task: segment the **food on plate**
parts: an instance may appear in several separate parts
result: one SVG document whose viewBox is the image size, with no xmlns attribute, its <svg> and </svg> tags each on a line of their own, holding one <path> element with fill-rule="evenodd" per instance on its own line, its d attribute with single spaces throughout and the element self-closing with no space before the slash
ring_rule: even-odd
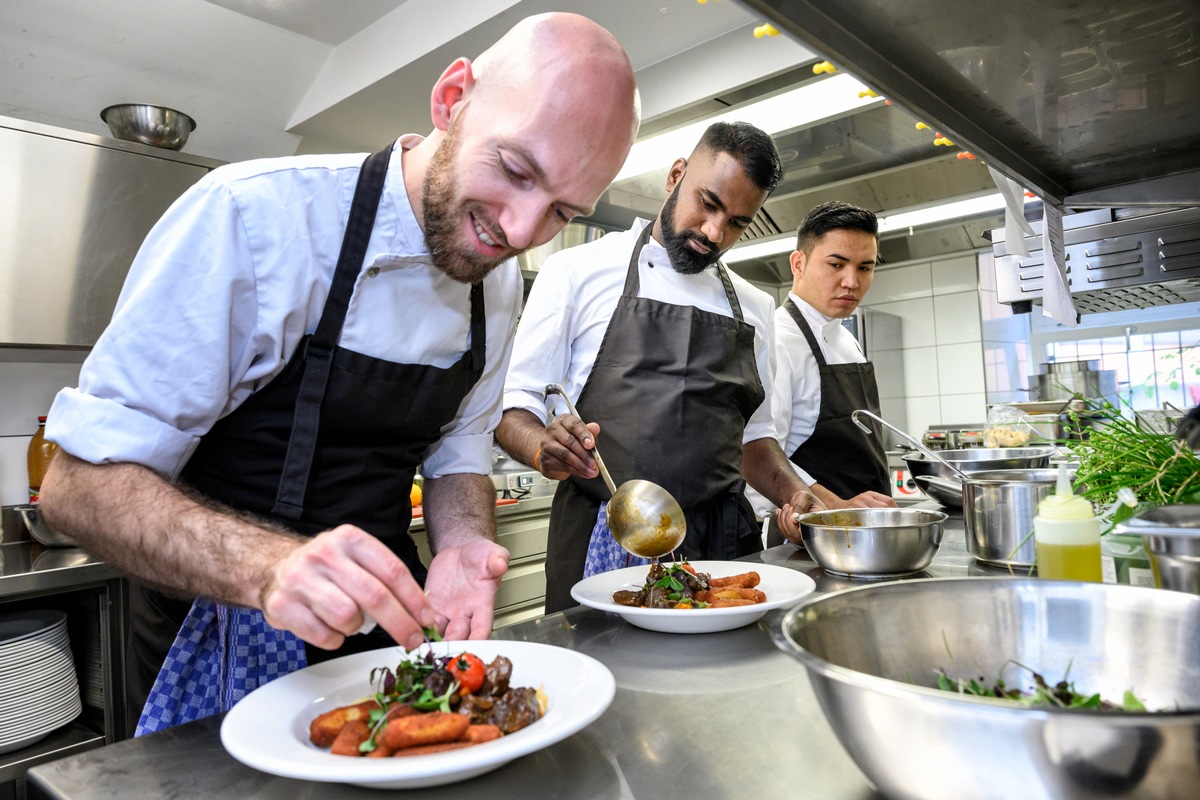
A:
<svg viewBox="0 0 1200 800">
<path fill-rule="evenodd" d="M 647 608 L 693 609 L 729 607 L 758 604 L 766 601 L 765 593 L 756 588 L 761 580 L 758 573 L 752 571 L 733 576 L 715 577 L 696 571 L 693 566 L 685 561 L 666 564 L 654 560 L 644 585 L 638 590 L 619 590 L 613 593 L 613 601 L 619 605 Z"/>
<path fill-rule="evenodd" d="M 1029 707 L 1052 707 L 1076 709 L 1093 709 L 1101 711 L 1121 711 L 1146 712 L 1146 707 L 1131 690 L 1126 690 L 1120 703 L 1102 699 L 1099 693 L 1088 694 L 1077 691 L 1073 683 L 1065 678 L 1052 685 L 1048 684 L 1043 675 L 1023 665 L 1017 664 L 1020 668 L 1029 672 L 1032 678 L 1032 686 L 1023 689 L 1017 686 L 1009 686 L 1001 677 L 990 683 L 985 677 L 966 679 L 952 677 L 945 669 L 937 668 L 937 688 L 963 695 L 1003 699 Z"/>
<path fill-rule="evenodd" d="M 545 699 L 537 689 L 511 686 L 512 661 L 499 655 L 488 665 L 472 653 L 436 655 L 431 647 L 423 656 L 404 657 L 394 669 L 381 667 L 371 670 L 370 681 L 375 690 L 369 699 L 322 713 L 311 722 L 309 733 L 312 743 L 337 755 L 360 757 L 407 757 L 455 750 L 492 741 L 536 722 L 545 712 Z"/>
</svg>

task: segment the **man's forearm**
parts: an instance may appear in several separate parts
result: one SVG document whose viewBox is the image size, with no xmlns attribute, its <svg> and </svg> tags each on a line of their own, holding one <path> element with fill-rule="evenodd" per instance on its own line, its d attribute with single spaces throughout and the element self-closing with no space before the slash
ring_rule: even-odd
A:
<svg viewBox="0 0 1200 800">
<path fill-rule="evenodd" d="M 776 441 L 771 438 L 762 438 L 743 444 L 742 474 L 748 484 L 765 497 L 780 507 L 791 500 L 796 493 L 809 488 L 800 478 Z"/>
<path fill-rule="evenodd" d="M 546 427 L 537 416 L 526 410 L 513 408 L 505 410 L 495 432 L 495 439 L 511 457 L 530 467 L 537 469 L 535 461 L 540 443 Z"/>
<path fill-rule="evenodd" d="M 61 450 L 54 460 L 41 490 L 42 509 L 48 524 L 77 540 L 85 550 L 143 581 L 185 594 L 210 597 L 230 603 L 258 608 L 273 564 L 304 541 L 300 537 L 239 513 L 209 505 L 187 495 L 149 469 L 130 463 L 92 465 Z"/>
<path fill-rule="evenodd" d="M 422 502 L 431 551 L 435 555 L 443 548 L 457 546 L 481 538 L 496 541 L 495 510 L 495 489 L 489 476 L 466 473 L 448 475 L 438 478 L 428 478 L 424 480 Z"/>
</svg>

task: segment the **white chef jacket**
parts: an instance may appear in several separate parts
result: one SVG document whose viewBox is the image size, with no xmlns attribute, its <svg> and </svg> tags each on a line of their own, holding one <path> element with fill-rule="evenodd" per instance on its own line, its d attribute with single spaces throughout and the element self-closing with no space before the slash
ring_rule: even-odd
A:
<svg viewBox="0 0 1200 800">
<path fill-rule="evenodd" d="M 775 410 L 776 439 L 788 457 L 813 434 L 819 416 L 821 400 L 819 366 L 804 335 L 784 305 L 775 311 L 774 337 L 776 370 L 772 393 L 772 406 Z M 810 327 L 828 364 L 864 363 L 866 359 L 857 339 L 842 325 L 843 319 L 825 315 L 793 293 L 789 293 L 787 301 L 795 304 Z M 747 495 L 759 517 L 766 517 L 775 507 L 773 503 L 748 487 Z M 793 468 L 803 481 L 809 485 L 821 482 L 793 463 Z"/>
<path fill-rule="evenodd" d="M 304 336 L 314 331 L 330 288 L 364 154 L 340 154 L 256 160 L 224 166 L 211 172 L 176 201 L 151 231 L 136 256 L 111 322 L 82 366 L 79 387 L 61 390 L 49 413 L 46 436 L 77 457 L 92 463 L 133 462 L 175 479 L 208 429 L 281 372 Z M 389 362 L 451 366 L 469 347 L 470 289 L 433 266 L 403 182 L 401 150 L 415 146 L 423 137 L 410 134 L 396 141 L 375 224 L 339 339 L 340 346 Z M 426 453 L 421 473 L 430 477 L 461 473 L 489 474 L 492 462 L 492 433 L 501 413 L 500 398 L 523 287 L 516 259 L 504 263 L 485 278 L 486 358 L 485 369 L 441 439 Z"/>
<path fill-rule="evenodd" d="M 610 233 L 592 242 L 555 253 L 545 261 L 532 287 L 518 326 L 512 361 L 505 384 L 503 407 L 526 409 L 546 423 L 550 417 L 542 394 L 547 383 L 560 383 L 574 401 L 578 401 L 625 283 L 630 259 L 638 238 L 647 222 L 639 218 L 628 231 Z M 640 280 L 639 296 L 679 305 L 688 305 L 729 317 L 733 315 L 715 264 L 694 275 L 681 274 L 672 267 L 665 248 L 651 237 L 642 249 L 638 264 Z M 755 359 L 766 397 L 747 422 L 743 443 L 774 435 L 769 389 L 773 372 L 772 335 L 774 302 L 769 295 L 728 270 L 746 322 L 754 327 Z M 558 407 L 556 414 L 566 412 L 565 406 Z"/>
</svg>

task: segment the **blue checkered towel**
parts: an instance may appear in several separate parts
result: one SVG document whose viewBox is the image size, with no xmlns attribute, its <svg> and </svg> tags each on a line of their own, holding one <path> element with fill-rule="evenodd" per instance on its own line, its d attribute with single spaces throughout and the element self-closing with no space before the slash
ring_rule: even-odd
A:
<svg viewBox="0 0 1200 800">
<path fill-rule="evenodd" d="M 304 642 L 290 632 L 277 630 L 268 625 L 260 611 L 217 603 L 201 597 L 195 601 L 173 643 L 153 686 L 136 728 L 135 737 L 226 711 L 248 693 L 276 678 L 307 666 Z"/>
<path fill-rule="evenodd" d="M 617 543 L 606 523 L 607 500 L 601 504 L 589 541 L 585 562 L 584 578 L 625 567 L 650 564 L 649 559 L 638 557 L 628 552 Z"/>
</svg>

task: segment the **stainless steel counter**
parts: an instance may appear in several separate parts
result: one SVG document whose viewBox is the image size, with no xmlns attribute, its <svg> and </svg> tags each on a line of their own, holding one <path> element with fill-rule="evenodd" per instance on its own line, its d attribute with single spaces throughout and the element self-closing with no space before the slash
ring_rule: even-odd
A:
<svg viewBox="0 0 1200 800">
<path fill-rule="evenodd" d="M 403 792 L 406 798 L 458 798 L 486 795 L 490 800 L 538 798 L 763 797 L 802 796 L 810 800 L 857 800 L 879 796 L 845 754 L 825 720 L 801 665 L 775 648 L 769 633 L 784 611 L 771 612 L 757 624 L 733 631 L 701 635 L 674 635 L 649 632 L 626 624 L 617 616 L 579 607 L 498 630 L 495 638 L 542 642 L 583 652 L 605 663 L 616 677 L 617 691 L 613 704 L 601 718 L 578 735 L 466 783 Z M 28 776 L 29 797 L 67 800 L 157 797 L 250 798 L 379 798 L 378 790 L 276 778 L 244 766 L 226 754 L 219 741 L 220 716 L 33 768 Z M 1004 571 L 978 565 L 966 554 L 961 515 L 948 519 L 944 543 L 932 566 L 918 577 L 1002 575 Z M 786 544 L 745 560 L 785 565 L 811 574 L 822 593 L 861 583 L 829 577 L 800 550 Z"/>
</svg>

